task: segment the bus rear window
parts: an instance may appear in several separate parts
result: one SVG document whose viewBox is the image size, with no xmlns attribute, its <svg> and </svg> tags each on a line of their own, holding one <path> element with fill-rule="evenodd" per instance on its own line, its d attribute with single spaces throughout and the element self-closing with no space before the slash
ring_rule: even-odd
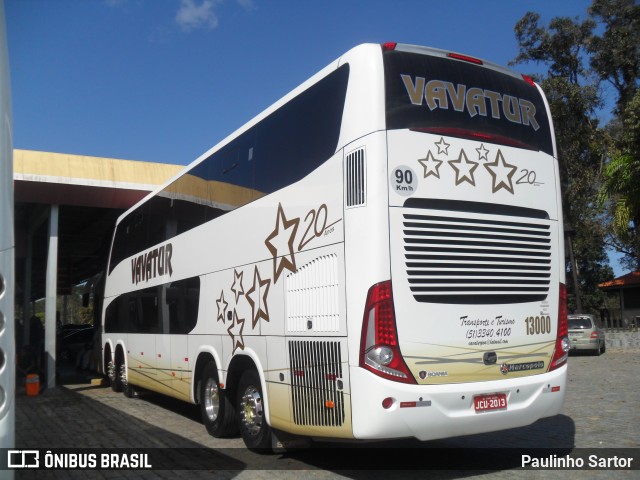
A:
<svg viewBox="0 0 640 480">
<path fill-rule="evenodd" d="M 522 79 L 483 66 L 446 58 L 410 52 L 390 51 L 384 54 L 386 109 L 387 129 L 410 129 L 442 135 L 474 139 L 485 142 L 502 144 L 544 152 L 553 155 L 553 146 L 545 105 L 538 89 Z"/>
</svg>

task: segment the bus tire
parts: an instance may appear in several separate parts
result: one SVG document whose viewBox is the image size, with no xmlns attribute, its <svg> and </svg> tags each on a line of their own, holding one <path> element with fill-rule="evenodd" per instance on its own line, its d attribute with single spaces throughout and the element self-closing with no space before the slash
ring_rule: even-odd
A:
<svg viewBox="0 0 640 480">
<path fill-rule="evenodd" d="M 138 393 L 134 386 L 128 383 L 126 387 L 123 388 L 123 394 L 128 398 L 136 398 L 138 397 Z"/>
<path fill-rule="evenodd" d="M 120 381 L 121 389 L 122 393 L 128 398 L 133 398 L 137 397 L 137 393 L 135 387 L 129 383 L 128 379 L 126 366 L 122 363 L 118 372 L 118 377 Z"/>
<path fill-rule="evenodd" d="M 123 394 L 128 398 L 137 398 L 138 394 L 135 386 L 129 383 L 126 368 L 122 364 L 120 372 L 120 381 Z"/>
<path fill-rule="evenodd" d="M 237 404 L 238 408 L 240 433 L 247 448 L 258 453 L 270 453 L 272 450 L 271 428 L 267 423 L 264 408 L 264 400 L 263 393 L 259 376 L 255 370 L 248 370 L 243 373 L 239 383 Z"/>
<path fill-rule="evenodd" d="M 202 374 L 199 400 L 203 422 L 209 434 L 217 438 L 228 437 L 237 434 L 237 420 L 233 404 L 229 399 L 224 390 L 220 389 L 216 365 L 212 360 L 205 367 Z"/>
<path fill-rule="evenodd" d="M 108 369 L 108 375 L 110 380 L 112 391 L 117 392 L 122 392 L 122 386 L 120 374 L 121 367 L 123 364 L 121 357 L 117 350 L 113 362 L 110 362 Z"/>
</svg>

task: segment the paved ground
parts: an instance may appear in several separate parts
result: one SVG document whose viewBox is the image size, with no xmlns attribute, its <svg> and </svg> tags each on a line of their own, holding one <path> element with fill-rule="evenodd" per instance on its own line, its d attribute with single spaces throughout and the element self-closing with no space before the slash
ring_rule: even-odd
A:
<svg viewBox="0 0 640 480">
<path fill-rule="evenodd" d="M 562 413 L 555 417 L 541 420 L 530 426 L 507 431 L 422 443 L 414 441 L 388 442 L 363 449 L 329 444 L 291 454 L 263 456 L 246 451 L 240 439 L 216 439 L 209 436 L 201 423 L 198 407 L 153 394 L 130 400 L 106 388 L 82 383 L 80 378 L 70 379 L 71 383 L 45 392 L 37 397 L 26 397 L 23 389 L 18 389 L 16 401 L 16 447 L 21 449 L 38 448 L 100 448 L 129 447 L 157 449 L 153 466 L 158 466 L 157 452 L 162 452 L 161 469 L 184 461 L 186 447 L 191 460 L 204 468 L 198 471 L 172 470 L 26 471 L 16 471 L 16 479 L 108 478 L 123 479 L 165 478 L 296 478 L 303 474 L 311 478 L 403 478 L 423 478 L 427 476 L 442 478 L 478 477 L 485 478 L 602 478 L 640 476 L 640 472 L 527 471 L 503 465 L 488 472 L 452 471 L 408 471 L 346 470 L 339 460 L 347 456 L 351 467 L 374 465 L 401 470 L 404 465 L 418 466 L 443 459 L 438 455 L 461 455 L 450 460 L 459 466 L 474 450 L 440 450 L 455 448 L 559 448 L 563 455 L 577 448 L 634 448 L 640 461 L 640 332 L 610 334 L 607 353 L 600 357 L 580 355 L 570 356 L 568 393 Z"/>
</svg>

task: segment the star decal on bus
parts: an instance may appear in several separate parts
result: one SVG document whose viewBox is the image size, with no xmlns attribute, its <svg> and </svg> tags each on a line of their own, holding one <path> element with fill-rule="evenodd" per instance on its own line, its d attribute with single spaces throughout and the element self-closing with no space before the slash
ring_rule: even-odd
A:
<svg viewBox="0 0 640 480">
<path fill-rule="evenodd" d="M 460 185 L 464 180 L 474 186 L 475 186 L 475 180 L 473 175 L 475 170 L 478 166 L 478 162 L 469 161 L 464 150 L 461 150 L 458 160 L 449 160 L 448 162 L 455 171 L 456 173 L 456 186 Z"/>
<path fill-rule="evenodd" d="M 234 308 L 232 322 L 227 331 L 232 340 L 232 345 L 233 349 L 232 356 L 238 348 L 244 350 L 243 332 L 245 320 L 239 318 L 235 309 Z"/>
<path fill-rule="evenodd" d="M 446 143 L 443 137 L 441 137 L 440 141 L 435 143 L 438 149 L 438 155 L 445 154 L 443 155 L 448 155 L 448 149 L 450 146 L 450 144 Z"/>
<path fill-rule="evenodd" d="M 491 175 L 493 181 L 492 188 L 492 192 L 495 193 L 503 188 L 512 194 L 514 193 L 512 178 L 516 171 L 517 167 L 506 162 L 500 150 L 498 150 L 495 161 L 484 165 Z"/>
<path fill-rule="evenodd" d="M 235 294 L 235 299 L 237 305 L 238 299 L 240 296 L 245 294 L 242 283 L 243 279 L 243 271 L 238 272 L 235 268 L 234 271 L 234 279 L 233 283 L 231 287 L 231 291 Z"/>
<path fill-rule="evenodd" d="M 423 166 L 424 170 L 424 179 L 433 174 L 436 178 L 440 179 L 439 168 L 443 162 L 443 161 L 435 159 L 433 155 L 429 149 L 426 158 L 418 159 L 418 162 Z"/>
<path fill-rule="evenodd" d="M 226 313 L 228 305 L 228 302 L 225 301 L 224 296 L 224 291 L 221 291 L 221 295 L 219 299 L 217 300 L 216 301 L 218 312 L 217 317 L 217 321 L 221 321 L 225 324 Z"/>
<path fill-rule="evenodd" d="M 252 329 L 255 329 L 261 317 L 268 322 L 269 320 L 267 301 L 268 294 L 271 282 L 270 279 L 262 280 L 259 273 L 257 266 L 254 266 L 253 286 L 246 292 L 245 297 L 251 306 L 252 312 Z"/>
<path fill-rule="evenodd" d="M 294 242 L 300 219 L 296 218 L 288 220 L 285 215 L 281 204 L 279 202 L 275 228 L 272 233 L 266 238 L 264 243 L 273 257 L 273 283 L 275 284 L 282 272 L 285 268 L 295 273 L 296 269 L 294 246 Z"/>
<path fill-rule="evenodd" d="M 478 153 L 479 158 L 478 159 L 478 160 L 482 160 L 489 161 L 488 157 L 489 151 L 489 150 L 485 148 L 484 144 L 480 144 L 482 145 L 480 147 L 475 149 Z"/>
</svg>

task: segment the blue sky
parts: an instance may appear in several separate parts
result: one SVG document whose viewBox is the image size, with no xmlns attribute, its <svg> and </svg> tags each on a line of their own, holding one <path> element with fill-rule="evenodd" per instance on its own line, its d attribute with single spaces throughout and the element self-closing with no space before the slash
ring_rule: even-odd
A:
<svg viewBox="0 0 640 480">
<path fill-rule="evenodd" d="M 584 17 L 591 0 L 459 0 L 455 1 L 411 0 L 326 0 L 5 0 L 12 86 L 14 131 L 13 140 L 16 148 L 169 163 L 187 164 L 350 48 L 362 43 L 393 41 L 437 47 L 476 56 L 505 65 L 518 54 L 513 26 L 529 10 L 540 13 L 545 24 L 555 16 Z M 524 73 L 536 71 L 536 65 L 517 67 Z"/>
<path fill-rule="evenodd" d="M 198 0 L 5 0 L 13 93 L 14 144 L 17 148 L 182 164 L 189 162 L 343 53 L 359 43 L 393 41 L 425 45 L 466 53 L 504 64 L 518 55 L 513 25 L 528 10 L 538 11 L 546 21 L 557 15 L 584 16 L 590 1 L 568 0 L 515 1 L 511 0 L 406 1 Z"/>
</svg>

